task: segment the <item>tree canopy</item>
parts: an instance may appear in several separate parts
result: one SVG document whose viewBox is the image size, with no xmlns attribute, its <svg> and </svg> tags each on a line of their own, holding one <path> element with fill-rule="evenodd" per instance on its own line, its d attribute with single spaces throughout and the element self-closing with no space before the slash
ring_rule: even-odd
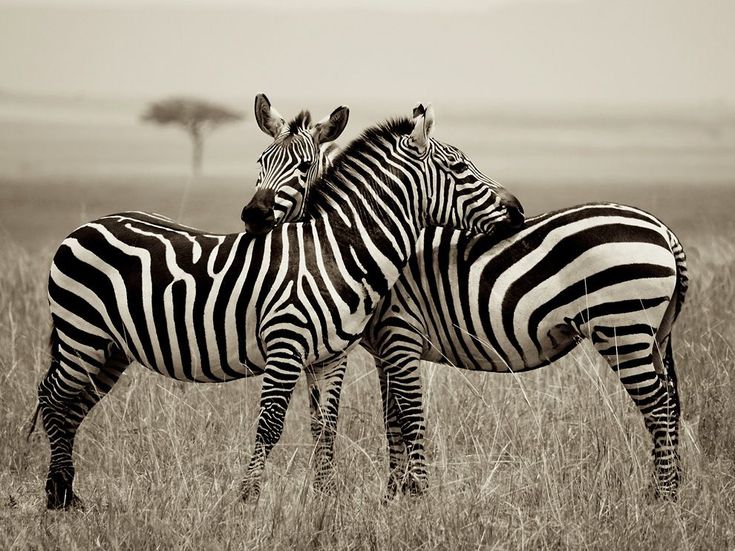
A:
<svg viewBox="0 0 735 551">
<path fill-rule="evenodd" d="M 161 125 L 177 125 L 183 127 L 188 133 L 192 141 L 192 171 L 196 174 L 200 173 L 202 156 L 204 135 L 207 131 L 211 131 L 223 124 L 237 121 L 243 118 L 243 114 L 220 105 L 200 99 L 183 97 L 173 97 L 151 103 L 141 117 L 144 122 L 149 122 Z"/>
<path fill-rule="evenodd" d="M 151 103 L 141 118 L 147 122 L 151 122 L 164 125 L 169 124 L 177 124 L 189 128 L 195 126 L 214 128 L 222 124 L 239 120 L 243 118 L 243 114 L 218 104 L 195 98 L 175 97 Z"/>
</svg>

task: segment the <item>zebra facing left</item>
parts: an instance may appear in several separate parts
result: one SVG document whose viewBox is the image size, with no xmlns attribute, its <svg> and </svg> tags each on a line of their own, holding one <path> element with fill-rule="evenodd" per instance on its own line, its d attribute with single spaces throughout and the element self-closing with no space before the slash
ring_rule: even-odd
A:
<svg viewBox="0 0 735 551">
<path fill-rule="evenodd" d="M 65 508 L 81 504 L 73 489 L 73 445 L 76 432 L 89 410 L 108 392 L 133 360 L 165 376 L 191 382 L 223 382 L 260 374 L 264 375 L 254 447 L 242 487 L 242 498 L 253 502 L 260 496 L 261 480 L 267 457 L 280 438 L 290 397 L 302 371 L 327 371 L 342 363 L 345 352 L 355 346 L 378 303 L 388 292 L 407 263 L 423 228 L 429 225 L 451 225 L 475 231 L 492 231 L 496 224 L 512 225 L 523 219 L 515 197 L 479 173 L 467 174 L 465 155 L 455 147 L 433 140 L 434 110 L 418 105 L 412 118 L 401 118 L 370 128 L 349 145 L 330 170 L 313 187 L 300 223 L 286 223 L 268 234 L 214 234 L 187 227 L 159 215 L 136 212 L 109 215 L 83 225 L 67 236 L 55 253 L 49 274 L 48 291 L 52 321 L 51 365 L 38 390 L 38 409 L 52 449 L 45 488 L 48 508 Z M 333 131 L 329 123 L 312 128 L 317 140 Z"/>
</svg>

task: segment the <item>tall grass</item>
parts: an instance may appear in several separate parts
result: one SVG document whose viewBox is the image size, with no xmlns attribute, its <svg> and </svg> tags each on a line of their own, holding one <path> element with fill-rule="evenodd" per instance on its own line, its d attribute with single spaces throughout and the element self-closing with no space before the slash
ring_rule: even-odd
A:
<svg viewBox="0 0 735 551">
<path fill-rule="evenodd" d="M 722 549 L 735 547 L 735 383 L 732 372 L 735 311 L 735 231 L 689 231 L 691 290 L 674 337 L 683 409 L 681 445 L 684 479 L 677 504 L 649 500 L 647 489 L 652 479 L 651 444 L 639 414 L 614 375 L 586 344 L 550 368 L 516 377 L 466 372 L 428 364 L 422 374 L 425 383 L 431 489 L 426 496 L 382 503 L 387 467 L 377 380 L 370 357 L 361 350 L 352 355 L 343 397 L 336 456 L 337 494 L 315 495 L 310 482 L 311 443 L 305 385 L 299 385 L 288 414 L 284 436 L 269 460 L 263 494 L 257 507 L 239 502 L 238 488 L 254 438 L 260 382 L 256 379 L 217 385 L 180 384 L 133 365 L 108 397 L 90 414 L 81 429 L 76 444 L 77 490 L 88 506 L 80 512 L 46 512 L 43 491 L 49 447 L 41 429 L 27 443 L 23 434 L 35 405 L 35 389 L 47 367 L 48 317 L 44 286 L 51 249 L 31 256 L 18 246 L 7 246 L 0 257 L 0 518 L 0 549 L 182 548 L 195 549 L 297 547 L 302 548 L 532 548 Z"/>
</svg>

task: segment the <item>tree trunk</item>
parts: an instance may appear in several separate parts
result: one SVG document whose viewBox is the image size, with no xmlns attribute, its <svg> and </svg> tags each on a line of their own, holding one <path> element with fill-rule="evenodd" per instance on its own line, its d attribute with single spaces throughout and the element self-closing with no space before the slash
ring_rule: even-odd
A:
<svg viewBox="0 0 735 551">
<path fill-rule="evenodd" d="M 198 125 L 192 125 L 190 128 L 190 135 L 192 142 L 192 172 L 194 176 L 200 176 L 202 167 L 203 145 L 204 140 L 201 129 Z"/>
</svg>

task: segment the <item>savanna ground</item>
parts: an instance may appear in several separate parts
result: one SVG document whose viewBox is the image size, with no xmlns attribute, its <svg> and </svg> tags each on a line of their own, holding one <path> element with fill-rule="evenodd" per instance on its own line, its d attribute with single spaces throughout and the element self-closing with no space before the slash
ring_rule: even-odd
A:
<svg viewBox="0 0 735 551">
<path fill-rule="evenodd" d="M 383 505 L 387 467 L 378 385 L 371 358 L 361 349 L 352 354 L 343 396 L 336 449 L 337 492 L 329 497 L 312 492 L 310 480 L 311 439 L 304 382 L 297 387 L 287 418 L 286 429 L 267 466 L 262 497 L 256 508 L 240 503 L 238 491 L 254 438 L 260 383 L 258 379 L 215 385 L 180 384 L 134 365 L 83 424 L 76 442 L 77 491 L 87 504 L 84 511 L 46 512 L 43 491 L 49 446 L 41 428 L 27 442 L 24 435 L 35 406 L 36 386 L 49 366 L 46 346 L 49 321 L 44 287 L 50 258 L 62 237 L 81 222 L 104 213 L 132 208 L 178 214 L 183 180 L 164 177 L 53 177 L 26 175 L 0 178 L 0 247 L 0 549 L 180 548 L 193 549 L 295 547 L 300 548 L 467 548 L 735 549 L 735 379 L 733 372 L 735 329 L 735 187 L 724 185 L 513 185 L 506 183 L 524 203 L 529 214 L 590 200 L 612 200 L 633 204 L 655 213 L 676 231 L 688 252 L 692 288 L 674 334 L 683 412 L 681 435 L 683 482 L 678 503 L 652 502 L 646 495 L 652 472 L 649 435 L 622 386 L 587 344 L 547 369 L 519 376 L 472 373 L 429 364 L 424 367 L 431 489 L 422 498 L 400 498 Z M 238 229 L 239 208 L 248 195 L 234 179 L 206 178 L 194 183 L 186 204 L 185 222 L 222 231 Z"/>
</svg>

